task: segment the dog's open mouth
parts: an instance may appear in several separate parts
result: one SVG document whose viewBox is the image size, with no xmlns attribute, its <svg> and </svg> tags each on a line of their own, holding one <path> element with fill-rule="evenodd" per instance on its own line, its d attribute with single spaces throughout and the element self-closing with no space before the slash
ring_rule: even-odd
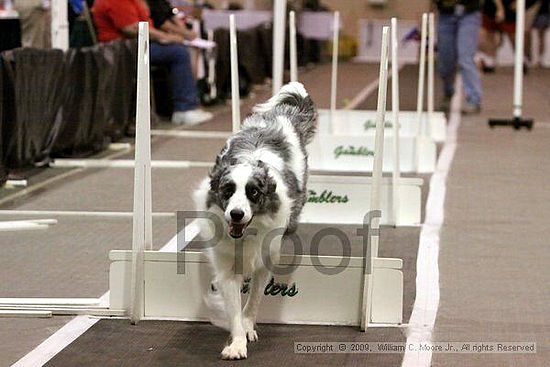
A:
<svg viewBox="0 0 550 367">
<path fill-rule="evenodd" d="M 250 223 L 250 221 L 246 223 L 238 223 L 230 222 L 229 225 L 229 233 L 232 238 L 237 239 L 241 238 L 244 234 L 244 232 Z"/>
</svg>

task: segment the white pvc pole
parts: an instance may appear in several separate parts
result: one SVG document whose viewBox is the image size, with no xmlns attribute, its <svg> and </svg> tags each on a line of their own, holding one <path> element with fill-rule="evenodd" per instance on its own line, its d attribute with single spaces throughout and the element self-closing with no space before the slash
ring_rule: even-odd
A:
<svg viewBox="0 0 550 367">
<path fill-rule="evenodd" d="M 52 48 L 56 49 L 60 49 L 64 51 L 68 50 L 69 46 L 69 35 L 68 12 L 68 2 L 65 0 L 52 0 L 51 3 L 51 38 Z"/>
<path fill-rule="evenodd" d="M 330 112 L 331 128 L 334 124 L 334 118 L 333 118 L 337 105 L 337 84 L 338 62 L 339 38 L 340 14 L 337 10 L 334 14 L 333 29 L 333 39 L 332 62 L 331 89 Z"/>
<path fill-rule="evenodd" d="M 6 221 L 4 222 L 0 221 L 0 232 L 19 231 L 30 230 L 34 230 L 49 229 L 51 225 L 58 223 L 56 220 L 44 220 L 40 221 L 40 220 L 35 221 L 29 220 L 21 220 L 19 221 Z"/>
<path fill-rule="evenodd" d="M 136 128 L 134 186 L 133 223 L 132 258 L 131 295 L 130 317 L 131 321 L 134 325 L 144 317 L 144 250 L 152 248 L 152 199 L 151 176 L 150 105 L 149 42 L 149 26 L 147 22 L 140 22 L 138 40 L 137 81 Z"/>
<path fill-rule="evenodd" d="M 54 163 L 52 163 L 52 167 L 77 168 L 134 168 L 136 163 L 134 160 L 122 159 L 56 159 Z M 178 169 L 184 169 L 202 167 L 212 167 L 214 162 L 167 160 L 151 160 L 150 163 L 151 167 L 155 168 Z"/>
<path fill-rule="evenodd" d="M 427 15 L 425 12 L 422 16 L 421 35 L 420 55 L 419 66 L 419 76 L 417 98 L 417 127 L 415 147 L 415 161 L 416 171 L 419 172 L 420 162 L 420 149 L 423 131 L 423 109 L 424 95 L 425 73 L 427 31 Z"/>
<path fill-rule="evenodd" d="M 6 222 L 0 222 L 0 224 L 4 224 L 8 223 L 15 224 L 28 224 L 49 225 L 54 225 L 58 223 L 58 220 L 54 219 L 30 219 L 26 220 L 18 220 Z"/>
<path fill-rule="evenodd" d="M 430 130 L 433 119 L 434 105 L 434 67 L 435 57 L 434 53 L 435 39 L 435 28 L 434 13 L 429 13 L 428 32 L 428 73 L 427 96 L 427 123 L 425 124 L 423 134 L 430 136 L 431 131 Z"/>
<path fill-rule="evenodd" d="M 376 124 L 375 149 L 372 183 L 371 200 L 371 210 L 381 210 L 381 186 L 383 166 L 384 136 L 384 127 L 386 108 L 387 76 L 388 62 L 389 26 L 383 27 L 381 53 L 381 59 L 377 107 Z M 378 243 L 373 243 L 372 255 L 376 258 L 378 254 Z M 373 228 L 379 225 L 379 218 L 373 219 Z"/>
<path fill-rule="evenodd" d="M 298 82 L 298 73 L 297 50 L 297 40 L 296 25 L 295 12 L 292 10 L 289 14 L 289 20 L 290 42 L 290 66 L 291 82 Z"/>
<path fill-rule="evenodd" d="M 274 96 L 281 88 L 283 84 L 284 63 L 285 32 L 286 33 L 285 27 L 286 23 L 286 0 L 274 0 L 273 41 L 273 77 L 272 86 L 273 88 L 272 92 Z"/>
<path fill-rule="evenodd" d="M 235 15 L 231 13 L 230 18 L 230 48 L 231 70 L 231 82 L 232 104 L 232 130 L 234 134 L 240 130 L 240 100 L 239 81 L 238 60 L 237 41 L 237 37 L 235 19 Z"/>
<path fill-rule="evenodd" d="M 419 68 L 419 75 L 417 97 L 417 118 L 418 122 L 417 129 L 417 137 L 422 133 L 422 119 L 424 96 L 425 74 L 426 50 L 427 26 L 427 15 L 425 12 L 422 16 L 421 35 L 420 53 Z"/>
<path fill-rule="evenodd" d="M 381 209 L 381 187 L 383 163 L 384 139 L 384 127 L 386 107 L 387 76 L 388 62 L 389 27 L 385 26 L 382 30 L 382 39 L 378 95 L 375 143 L 374 164 L 372 176 L 371 203 L 370 207 L 371 213 Z M 370 255 L 368 259 L 370 272 L 366 271 L 364 277 L 363 300 L 363 310 L 361 322 L 361 329 L 365 331 L 371 318 L 372 300 L 373 292 L 374 258 L 378 257 L 378 250 L 380 219 L 379 217 L 373 217 L 371 223 L 370 230 Z"/>
<path fill-rule="evenodd" d="M 392 93 L 393 140 L 393 157 L 394 163 L 392 177 L 392 208 L 393 216 L 392 220 L 393 224 L 397 226 L 399 223 L 399 198 L 400 166 L 399 131 L 400 128 L 399 115 L 400 108 L 399 103 L 399 74 L 398 51 L 397 18 L 391 18 L 391 53 Z"/>
<path fill-rule="evenodd" d="M 216 78 L 215 72 L 216 73 L 215 67 L 216 63 L 215 54 L 214 50 L 212 50 L 208 62 L 208 82 L 210 89 L 210 96 L 213 100 L 217 95 Z M 214 30 L 208 30 L 207 38 L 209 42 L 214 42 Z"/>
<path fill-rule="evenodd" d="M 523 74 L 524 35 L 525 29 L 525 0 L 517 0 L 516 5 L 516 29 L 515 42 L 516 44 L 514 66 L 514 84 L 513 107 L 513 114 L 515 118 L 522 118 L 522 96 Z"/>
</svg>

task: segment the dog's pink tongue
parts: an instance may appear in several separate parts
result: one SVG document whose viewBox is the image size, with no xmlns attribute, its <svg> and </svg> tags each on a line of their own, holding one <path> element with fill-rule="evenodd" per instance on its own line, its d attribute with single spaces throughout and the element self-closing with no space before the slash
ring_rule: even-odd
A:
<svg viewBox="0 0 550 367">
<path fill-rule="evenodd" d="M 246 226 L 246 224 L 242 224 L 232 223 L 229 226 L 229 230 L 230 236 L 236 239 L 241 238 L 243 235 L 244 230 Z"/>
</svg>

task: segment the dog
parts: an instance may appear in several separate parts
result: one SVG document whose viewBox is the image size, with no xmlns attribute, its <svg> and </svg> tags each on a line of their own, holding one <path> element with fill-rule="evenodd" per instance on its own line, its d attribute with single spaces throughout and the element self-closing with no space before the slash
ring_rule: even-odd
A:
<svg viewBox="0 0 550 367">
<path fill-rule="evenodd" d="M 269 271 L 266 265 L 266 255 L 271 263 L 276 263 L 279 259 L 282 234 L 296 231 L 300 213 L 306 201 L 308 170 L 306 146 L 314 138 L 317 122 L 317 109 L 302 84 L 293 82 L 282 87 L 280 91 L 266 102 L 255 106 L 251 115 L 246 118 L 242 125 L 242 130 L 231 136 L 217 158 L 214 167 L 195 194 L 198 209 L 216 216 L 223 227 L 221 238 L 216 237 L 217 244 L 205 250 L 213 272 L 211 289 L 205 299 L 210 309 L 212 323 L 231 331 L 231 341 L 221 352 L 222 359 L 243 359 L 247 357 L 247 343 L 258 340 L 255 324 L 262 295 L 268 279 Z M 200 226 L 200 236 L 205 239 L 212 238 L 216 232 L 215 224 L 210 220 L 202 220 Z M 248 297 L 245 306 L 241 309 L 241 290 L 245 279 L 250 279 Z M 269 249 L 262 254 L 262 244 L 269 241 Z M 241 259 L 237 265 L 236 257 Z"/>
</svg>

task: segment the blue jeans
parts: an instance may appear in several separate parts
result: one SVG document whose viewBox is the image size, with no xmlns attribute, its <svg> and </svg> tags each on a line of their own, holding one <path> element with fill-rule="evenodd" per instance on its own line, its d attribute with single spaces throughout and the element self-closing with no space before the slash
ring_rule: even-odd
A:
<svg viewBox="0 0 550 367">
<path fill-rule="evenodd" d="M 460 16 L 454 15 L 440 14 L 438 26 L 438 70 L 443 81 L 444 91 L 446 97 L 451 97 L 454 93 L 454 85 L 457 66 L 460 67 L 466 99 L 470 103 L 480 105 L 482 96 L 480 76 L 474 60 L 474 56 L 477 50 L 478 46 L 479 33 L 481 24 L 481 16 L 480 12 L 472 12 Z"/>
<path fill-rule="evenodd" d="M 198 101 L 196 85 L 193 77 L 189 53 L 185 46 L 178 44 L 162 44 L 155 42 L 151 42 L 150 47 L 150 59 L 152 64 L 165 65 L 169 66 L 170 70 L 172 87 L 172 95 L 174 102 L 174 111 L 186 111 L 198 108 Z"/>
</svg>

